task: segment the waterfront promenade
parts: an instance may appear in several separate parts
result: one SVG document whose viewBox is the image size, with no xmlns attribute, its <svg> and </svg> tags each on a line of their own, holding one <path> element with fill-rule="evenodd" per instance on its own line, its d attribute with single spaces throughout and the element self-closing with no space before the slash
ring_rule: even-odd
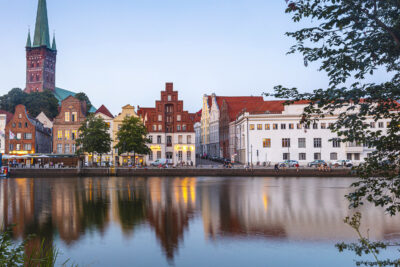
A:
<svg viewBox="0 0 400 267">
<path fill-rule="evenodd" d="M 215 177 L 219 176 L 224 177 L 354 177 L 354 173 L 352 173 L 351 169 L 340 168 L 327 171 L 320 171 L 314 168 L 300 168 L 298 172 L 294 169 L 289 169 L 276 171 L 272 168 L 256 168 L 252 169 L 238 168 L 226 169 L 226 168 L 201 166 L 196 168 L 192 167 L 162 169 L 156 168 L 80 168 L 82 169 L 74 168 L 11 168 L 10 177 L 22 177 L 26 178 L 35 177 L 73 177 L 77 176 L 88 177 L 100 177 L 108 176 L 131 177 L 186 177 L 211 176 Z"/>
</svg>

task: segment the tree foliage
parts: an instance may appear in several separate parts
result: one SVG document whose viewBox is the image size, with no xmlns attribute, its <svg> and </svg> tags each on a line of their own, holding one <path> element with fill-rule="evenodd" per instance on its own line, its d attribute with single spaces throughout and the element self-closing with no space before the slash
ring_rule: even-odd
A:
<svg viewBox="0 0 400 267">
<path fill-rule="evenodd" d="M 52 120 L 58 113 L 58 101 L 52 92 L 47 90 L 43 92 L 36 92 L 28 94 L 18 88 L 14 88 L 6 94 L 0 97 L 0 109 L 5 110 L 9 112 L 14 113 L 16 106 L 20 104 L 25 105 L 29 113 L 34 117 L 38 116 L 42 111 Z"/>
<path fill-rule="evenodd" d="M 351 207 L 358 207 L 366 201 L 385 208 L 389 214 L 394 215 L 400 211 L 400 177 L 399 173 L 400 159 L 400 107 L 398 103 L 400 95 L 400 0 L 295 0 L 289 1 L 286 13 L 291 13 L 293 22 L 311 22 L 313 26 L 285 34 L 297 40 L 288 53 L 302 53 L 306 67 L 311 62 L 319 65 L 319 71 L 326 72 L 329 79 L 329 85 L 323 89 L 317 88 L 309 93 L 302 93 L 296 88 L 288 88 L 281 85 L 275 87 L 275 93 L 267 95 L 288 99 L 288 104 L 298 100 L 309 100 L 309 105 L 303 110 L 302 123 L 309 123 L 329 115 L 338 114 L 338 120 L 332 125 L 331 130 L 337 133 L 342 142 L 357 142 L 375 150 L 365 163 L 355 169 L 361 179 L 352 185 L 354 191 L 347 195 Z M 384 119 L 389 122 L 385 130 L 375 130 L 365 122 L 368 117 L 376 121 Z M 389 78 L 382 82 L 370 82 L 378 70 L 386 71 Z"/>
<path fill-rule="evenodd" d="M 76 98 L 81 101 L 85 101 L 87 105 L 87 112 L 89 112 L 92 107 L 93 107 L 89 98 L 85 93 L 81 92 L 75 95 L 75 99 Z"/>
<path fill-rule="evenodd" d="M 83 123 L 79 129 L 79 136 L 76 141 L 77 148 L 77 154 L 86 153 L 95 154 L 93 153 L 101 154 L 105 154 L 111 151 L 111 138 L 109 132 L 109 127 L 106 123 L 101 117 L 97 117 L 93 115 L 89 115 Z"/>
<path fill-rule="evenodd" d="M 151 141 L 147 137 L 147 130 L 138 117 L 129 116 L 124 119 L 120 129 L 117 134 L 118 144 L 114 147 L 118 149 L 119 154 L 127 153 L 144 154 L 149 154 L 150 150 L 147 145 Z"/>
</svg>

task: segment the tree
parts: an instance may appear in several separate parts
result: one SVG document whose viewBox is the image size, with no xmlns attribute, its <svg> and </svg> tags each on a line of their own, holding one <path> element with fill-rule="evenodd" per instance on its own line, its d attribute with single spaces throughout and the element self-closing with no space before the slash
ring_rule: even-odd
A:
<svg viewBox="0 0 400 267">
<path fill-rule="evenodd" d="M 42 92 L 36 92 L 28 94 L 18 88 L 14 88 L 5 95 L 0 97 L 0 109 L 13 113 L 15 112 L 15 107 L 20 104 L 25 105 L 28 111 L 31 116 L 35 117 L 43 111 L 51 120 L 58 114 L 58 100 L 51 91 L 46 90 Z"/>
<path fill-rule="evenodd" d="M 87 105 L 87 112 L 89 112 L 92 107 L 93 107 L 89 98 L 85 93 L 81 92 L 75 95 L 75 99 L 76 98 L 81 101 L 85 101 Z"/>
<path fill-rule="evenodd" d="M 77 148 L 77 154 L 88 153 L 92 154 L 92 163 L 94 158 L 94 154 L 96 153 L 101 155 L 107 153 L 111 150 L 111 138 L 108 131 L 109 127 L 102 118 L 93 115 L 89 115 L 83 123 L 79 130 L 79 136 L 76 141 Z"/>
<path fill-rule="evenodd" d="M 355 168 L 361 179 L 352 185 L 354 191 L 347 196 L 352 207 L 357 207 L 365 201 L 371 202 L 378 206 L 385 207 L 386 211 L 393 215 L 400 211 L 400 177 L 399 173 L 400 155 L 400 115 L 398 102 L 400 97 L 400 24 L 400 0 L 294 0 L 288 3 L 287 13 L 291 13 L 294 22 L 306 21 L 312 20 L 313 26 L 287 33 L 287 37 L 293 37 L 297 43 L 290 49 L 289 54 L 298 52 L 302 54 L 306 67 L 310 61 L 320 64 L 319 70 L 326 72 L 329 78 L 329 85 L 324 89 L 316 89 L 310 93 L 302 93 L 296 88 L 288 88 L 276 85 L 273 97 L 289 99 L 287 105 L 298 100 L 308 100 L 309 104 L 303 113 L 302 122 L 307 123 L 334 113 L 339 114 L 338 120 L 332 125 L 331 130 L 337 132 L 342 142 L 360 142 L 376 150 L 361 166 Z M 384 119 L 390 120 L 386 132 L 373 130 L 364 122 L 367 117 L 377 120 Z M 385 70 L 390 76 L 385 82 L 369 82 L 377 70 Z"/>
<path fill-rule="evenodd" d="M 131 116 L 124 119 L 120 129 L 117 134 L 118 144 L 114 147 L 118 149 L 119 155 L 125 153 L 134 153 L 134 158 L 136 158 L 136 154 L 141 154 L 145 155 L 150 153 L 150 150 L 147 145 L 151 141 L 147 137 L 147 129 L 140 120 L 140 119 L 136 117 Z"/>
</svg>

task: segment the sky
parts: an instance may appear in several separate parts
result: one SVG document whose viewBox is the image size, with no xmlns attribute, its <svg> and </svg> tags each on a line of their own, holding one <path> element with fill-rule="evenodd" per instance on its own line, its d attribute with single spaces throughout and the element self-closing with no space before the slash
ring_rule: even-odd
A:
<svg viewBox="0 0 400 267">
<path fill-rule="evenodd" d="M 195 112 L 201 109 L 203 95 L 214 93 L 221 96 L 260 96 L 264 92 L 272 92 L 274 86 L 279 85 L 298 87 L 302 92 L 327 86 L 327 75 L 317 71 L 318 65 L 314 63 L 305 68 L 301 55 L 285 55 L 295 40 L 285 36 L 285 32 L 297 30 L 301 25 L 292 22 L 290 15 L 284 13 L 286 5 L 284 0 L 114 0 L 47 0 L 48 14 L 51 37 L 55 31 L 58 51 L 57 59 L 56 86 L 76 92 L 85 92 L 95 106 L 106 105 L 113 114 L 118 114 L 123 106 L 127 104 L 144 107 L 154 107 L 166 82 L 173 82 L 175 90 L 179 91 L 179 98 L 184 101 L 184 108 L 190 112 Z M 37 8 L 37 0 L 0 0 L 0 94 L 4 94 L 14 87 L 24 88 L 26 64 L 25 55 L 25 45 L 29 26 L 33 35 Z"/>
</svg>

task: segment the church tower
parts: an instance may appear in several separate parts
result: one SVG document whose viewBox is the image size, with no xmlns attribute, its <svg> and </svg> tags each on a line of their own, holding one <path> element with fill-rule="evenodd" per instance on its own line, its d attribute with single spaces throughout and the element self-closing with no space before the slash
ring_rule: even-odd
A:
<svg viewBox="0 0 400 267">
<path fill-rule="evenodd" d="M 53 36 L 52 46 L 50 43 L 50 38 L 48 21 L 46 0 L 39 0 L 33 42 L 32 44 L 30 32 L 28 34 L 26 49 L 27 68 L 26 71 L 26 85 L 25 92 L 29 93 L 34 92 L 42 92 L 45 90 L 55 91 L 56 54 L 57 55 L 55 36 Z"/>
</svg>

